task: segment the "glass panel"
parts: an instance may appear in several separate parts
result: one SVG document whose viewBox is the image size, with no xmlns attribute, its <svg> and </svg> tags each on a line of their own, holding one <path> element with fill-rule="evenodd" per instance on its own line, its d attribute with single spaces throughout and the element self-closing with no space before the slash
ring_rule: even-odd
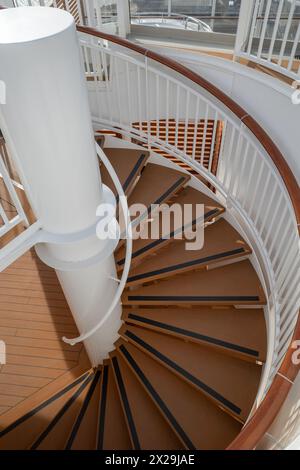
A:
<svg viewBox="0 0 300 470">
<path fill-rule="evenodd" d="M 101 11 L 102 23 L 104 24 L 106 23 L 117 22 L 117 5 L 116 1 L 108 0 L 98 0 L 100 5 Z"/>
<path fill-rule="evenodd" d="M 131 16 L 133 24 L 141 24 L 147 26 L 180 29 L 191 31 L 218 32 L 232 34 L 236 34 L 241 0 L 144 0 L 130 0 Z"/>
<path fill-rule="evenodd" d="M 130 0 L 130 3 L 131 15 L 134 16 L 138 13 L 140 14 L 147 13 L 167 13 L 168 11 L 168 0 Z"/>
</svg>

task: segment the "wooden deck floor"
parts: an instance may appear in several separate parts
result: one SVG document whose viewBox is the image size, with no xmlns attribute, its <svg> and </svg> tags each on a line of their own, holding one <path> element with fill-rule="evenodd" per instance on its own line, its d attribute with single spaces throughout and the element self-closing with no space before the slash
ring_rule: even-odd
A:
<svg viewBox="0 0 300 470">
<path fill-rule="evenodd" d="M 0 366 L 0 428 L 7 424 L 12 411 L 25 410 L 30 409 L 30 400 L 35 400 L 39 393 L 43 398 L 47 396 L 47 389 L 55 390 L 54 383 L 60 380 L 69 371 L 80 371 L 82 361 L 87 366 L 86 357 L 81 345 L 73 347 L 65 344 L 61 339 L 63 335 L 76 336 L 77 329 L 54 270 L 44 265 L 37 257 L 34 251 L 30 251 L 0 274 L 0 339 L 6 343 L 7 355 L 5 365 Z"/>
</svg>

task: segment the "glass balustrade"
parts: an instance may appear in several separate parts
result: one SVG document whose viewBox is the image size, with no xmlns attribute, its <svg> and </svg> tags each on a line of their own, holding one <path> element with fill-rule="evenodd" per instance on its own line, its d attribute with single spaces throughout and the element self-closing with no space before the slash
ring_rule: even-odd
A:
<svg viewBox="0 0 300 470">
<path fill-rule="evenodd" d="M 223 33 L 232 34 L 236 34 L 238 22 L 241 0 L 184 0 L 186 1 L 178 0 L 130 0 L 131 23 L 135 24 L 160 28 L 167 28 L 191 31 Z"/>
</svg>

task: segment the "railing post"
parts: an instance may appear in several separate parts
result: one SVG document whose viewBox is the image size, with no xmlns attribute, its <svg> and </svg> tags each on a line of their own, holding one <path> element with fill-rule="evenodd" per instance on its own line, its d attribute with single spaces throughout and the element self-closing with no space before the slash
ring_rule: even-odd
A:
<svg viewBox="0 0 300 470">
<path fill-rule="evenodd" d="M 212 4 L 211 15 L 213 17 L 215 17 L 216 13 L 216 0 L 212 0 Z M 214 32 L 215 20 L 212 20 L 211 24 L 211 28 Z"/>
<path fill-rule="evenodd" d="M 7 85 L 6 105 L 0 105 L 0 126 L 12 152 L 20 177 L 31 202 L 36 216 L 47 236 L 47 241 L 35 247 L 44 262 L 55 268 L 67 300 L 81 334 L 86 333 L 105 315 L 115 297 L 118 285 L 111 278 L 117 278 L 113 252 L 115 244 L 108 240 L 101 240 L 96 236 L 97 210 L 100 204 L 107 202 L 114 205 L 115 201 L 110 191 L 102 185 L 96 151 L 85 79 L 75 25 L 73 17 L 65 11 L 53 8 L 27 7 L 0 11 L 0 48 L 1 78 Z M 121 306 L 117 306 L 101 330 L 84 343 L 93 365 L 98 365 L 113 347 L 113 343 L 117 340 L 120 323 Z"/>
<path fill-rule="evenodd" d="M 171 17 L 172 11 L 172 0 L 168 0 L 168 17 Z"/>
<path fill-rule="evenodd" d="M 117 0 L 117 17 L 119 33 L 119 36 L 124 37 L 126 38 L 127 34 L 131 33 L 130 32 L 130 19 L 129 2 L 122 0 Z"/>
<path fill-rule="evenodd" d="M 252 15 L 255 4 L 257 0 L 242 0 L 241 3 L 239 18 L 238 27 L 236 38 L 234 56 L 234 60 L 236 60 L 240 53 L 242 51 L 249 34 L 251 23 L 253 19 Z"/>
</svg>

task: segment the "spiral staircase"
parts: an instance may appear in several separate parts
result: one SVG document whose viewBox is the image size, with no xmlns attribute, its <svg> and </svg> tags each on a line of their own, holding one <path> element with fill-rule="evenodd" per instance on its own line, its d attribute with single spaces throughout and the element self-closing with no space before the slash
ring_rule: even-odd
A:
<svg viewBox="0 0 300 470">
<path fill-rule="evenodd" d="M 236 438 L 251 413 L 261 379 L 262 367 L 266 359 L 266 329 L 263 309 L 266 299 L 259 279 L 251 261 L 251 248 L 226 218 L 226 212 L 220 203 L 201 190 L 194 176 L 173 164 L 161 165 L 152 161 L 149 152 L 132 144 L 125 148 L 109 148 L 102 138 L 104 150 L 120 179 L 130 205 L 142 202 L 148 209 L 153 204 L 170 206 L 175 202 L 181 206 L 191 204 L 194 212 L 183 223 L 195 229 L 199 224 L 194 211 L 197 204 L 204 204 L 205 243 L 201 250 L 186 251 L 186 239 L 177 240 L 178 223 L 172 219 L 170 233 L 161 233 L 157 239 L 134 240 L 132 263 L 126 289 L 122 297 L 123 310 L 120 336 L 107 360 L 95 369 L 88 365 L 71 380 L 45 396 L 39 403 L 32 401 L 28 409 L 0 431 L 0 449 L 67 450 L 194 449 L 224 449 Z M 124 261 L 124 247 L 121 243 L 115 255 L 120 275 Z M 105 168 L 101 165 L 102 181 L 114 190 L 110 176 Z M 151 226 L 158 218 L 150 218 L 147 212 L 146 222 L 138 222 Z M 38 337 L 30 341 L 34 348 L 41 341 Z"/>
<path fill-rule="evenodd" d="M 100 328 L 107 305 L 96 305 L 93 321 L 87 326 L 75 323 L 76 312 L 71 311 L 55 271 L 43 263 L 32 248 L 42 243 L 45 232 L 40 215 L 35 217 L 21 182 L 15 174 L 13 145 L 8 153 L 0 138 L 0 215 L 3 219 L 0 260 L 0 348 L 5 341 L 7 349 L 7 363 L 0 366 L 0 450 L 195 450 L 287 448 L 296 435 L 299 418 L 299 364 L 294 362 L 295 342 L 299 342 L 299 230 L 300 214 L 299 185 L 271 129 L 267 132 L 249 113 L 212 83 L 182 64 L 142 46 L 87 26 L 94 25 L 94 18 L 82 16 L 78 2 L 57 1 L 54 6 L 69 10 L 76 19 L 79 44 L 82 54 L 90 107 L 87 120 L 81 117 L 80 125 L 72 126 L 74 137 L 83 134 L 81 126 L 92 116 L 103 183 L 111 189 L 122 207 L 122 192 L 126 194 L 129 207 L 142 203 L 145 211 L 131 223 L 135 230 L 146 229 L 151 237 L 134 239 L 131 257 L 128 242 L 121 241 L 114 253 L 117 276 L 107 278 L 117 286 L 117 306 L 125 277 L 127 281 L 121 300 L 122 312 L 116 319 L 111 349 L 103 361 L 93 361 L 86 339 L 105 338 L 105 328 Z M 243 0 L 236 49 L 241 64 L 253 58 L 250 45 L 244 53 L 245 35 L 251 33 L 247 3 Z M 290 60 L 280 66 L 260 57 L 255 67 L 280 79 L 278 70 L 295 79 L 293 52 Z M 204 229 L 204 247 L 187 251 L 188 234 Z M 192 209 L 188 216 L 178 222 L 171 211 L 175 203 L 181 210 L 188 204 Z M 59 154 L 62 161 L 68 152 L 73 158 L 80 145 Z M 163 225 L 163 215 L 170 211 L 170 226 Z M 89 175 L 88 184 L 98 170 L 96 160 L 94 170 Z M 204 208 L 204 221 L 197 210 L 200 203 Z M 66 90 L 75 81 L 70 78 L 62 89 Z M 87 133 L 93 156 L 92 133 Z M 280 7 L 277 14 L 278 25 L 281 15 Z"/>
</svg>

